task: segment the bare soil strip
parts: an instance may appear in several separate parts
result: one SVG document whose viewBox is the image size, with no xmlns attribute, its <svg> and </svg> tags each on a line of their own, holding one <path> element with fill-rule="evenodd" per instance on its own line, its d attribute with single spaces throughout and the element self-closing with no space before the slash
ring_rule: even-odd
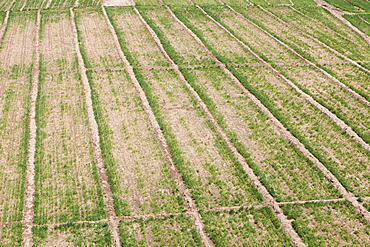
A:
<svg viewBox="0 0 370 247">
<path fill-rule="evenodd" d="M 38 86 L 40 58 L 39 48 L 40 38 L 40 30 L 41 14 L 39 9 L 37 16 L 37 21 L 36 26 L 37 26 L 35 46 L 35 52 L 33 64 L 32 75 L 32 85 L 30 101 L 29 124 L 28 154 L 27 156 L 26 169 L 25 197 L 24 201 L 23 220 L 22 245 L 26 247 L 33 245 L 32 234 L 32 227 L 34 215 L 34 204 L 35 182 L 35 166 L 36 140 L 36 103 L 38 92 Z"/>
<path fill-rule="evenodd" d="M 114 220 L 115 214 L 114 204 L 113 203 L 112 192 L 109 185 L 107 173 L 103 162 L 98 129 L 97 123 L 95 119 L 93 109 L 91 95 L 91 91 L 88 79 L 86 74 L 86 70 L 79 46 L 77 29 L 75 21 L 73 9 L 71 7 L 70 12 L 73 29 L 75 43 L 75 47 L 77 54 L 80 73 L 82 78 L 82 82 L 84 87 L 85 95 L 86 107 L 88 116 L 92 139 L 95 159 L 95 163 L 97 167 L 100 183 L 102 190 L 106 213 L 107 214 L 110 231 L 112 239 L 112 246 L 120 246 L 120 242 L 118 228 L 118 223 Z"/>
<path fill-rule="evenodd" d="M 182 194 L 185 202 L 186 207 L 189 211 L 194 222 L 195 227 L 202 241 L 205 246 L 215 246 L 206 234 L 204 230 L 204 226 L 202 222 L 194 200 L 192 198 L 191 193 L 186 187 L 181 175 L 176 166 L 169 149 L 168 145 L 152 110 L 146 97 L 145 93 L 141 87 L 136 77 L 132 66 L 127 59 L 123 52 L 119 43 L 118 37 L 111 22 L 110 21 L 104 7 L 102 7 L 102 10 L 112 35 L 121 59 L 124 64 L 129 76 L 137 91 L 144 108 L 156 137 L 159 142 L 167 163 L 169 166 L 171 175 L 176 182 L 177 187 Z"/>
<path fill-rule="evenodd" d="M 213 21 L 221 28 L 226 32 L 241 45 L 257 58 L 262 63 L 267 67 L 275 74 L 291 87 L 297 92 L 302 95 L 305 99 L 317 108 L 326 115 L 337 125 L 343 130 L 350 136 L 366 150 L 370 152 L 370 145 L 363 140 L 354 130 L 343 121 L 325 107 L 312 98 L 311 96 L 304 92 L 291 81 L 282 74 L 277 70 L 269 63 L 264 60 L 257 54 L 250 49 L 246 44 L 236 37 L 228 30 L 221 24 L 219 23 L 206 13 L 202 8 L 198 6 L 199 9 L 208 17 Z M 370 103 L 365 99 L 362 99 L 366 102 L 370 107 Z M 351 90 L 347 86 L 343 85 L 346 89 Z M 358 95 L 361 99 L 364 97 Z M 304 59 L 301 55 L 300 58 Z M 336 80 L 336 79 L 329 75 L 331 77 Z M 357 95 L 354 91 L 353 93 Z"/>
<path fill-rule="evenodd" d="M 333 15 L 356 32 L 359 34 L 370 44 L 370 37 L 365 34 L 355 27 L 347 20 L 343 17 L 344 12 L 340 10 L 339 10 L 325 1 L 323 0 L 315 0 L 316 3 L 327 10 Z"/>
<path fill-rule="evenodd" d="M 301 142 L 288 131 L 278 119 L 274 117 L 272 113 L 260 102 L 257 98 L 244 88 L 244 87 L 234 75 L 219 61 L 221 67 L 226 69 L 224 70 L 241 88 L 261 109 L 266 115 L 270 117 L 274 124 L 276 124 L 278 127 L 287 138 L 292 141 L 296 147 L 318 167 L 325 175 L 328 180 L 332 182 L 335 187 L 337 188 L 344 198 L 351 202 L 352 204 L 359 213 L 362 214 L 367 221 L 370 222 L 370 212 L 360 203 L 357 200 L 353 193 L 347 191 L 344 187 L 334 175 L 308 150 L 306 148 Z M 205 12 L 202 8 L 198 6 L 198 8 L 202 10 L 203 13 L 221 28 L 241 44 L 245 44 L 238 39 L 233 35 L 224 27 Z M 248 46 L 244 47 L 257 57 L 259 56 L 252 51 L 251 51 Z M 266 63 L 262 58 L 258 58 L 262 63 Z M 269 63 L 266 65 L 270 67 Z M 201 42 L 198 38 L 199 42 Z"/>
<path fill-rule="evenodd" d="M 48 0 L 46 5 L 45 8 L 45 9 L 49 9 L 50 5 L 53 0 Z M 75 0 L 77 1 L 79 0 Z"/>
<path fill-rule="evenodd" d="M 6 27 L 7 28 L 9 17 L 9 12 L 11 11 L 7 11 L 2 25 L 0 31 L 0 42 L 2 42 L 4 35 Z"/>
<path fill-rule="evenodd" d="M 347 199 L 343 198 L 338 198 L 340 199 L 336 198 L 338 199 L 332 199 L 320 200 L 316 200 L 300 201 L 284 202 L 280 202 L 277 204 L 281 205 L 298 204 L 312 203 L 312 202 L 316 203 L 321 202 L 333 202 L 344 201 Z"/>
<path fill-rule="evenodd" d="M 370 106 L 370 102 L 365 98 L 344 84 L 324 70 L 319 67 L 314 63 L 310 61 L 301 55 L 288 45 L 278 39 L 264 29 L 252 22 L 241 14 L 233 9 L 231 6 L 227 6 L 228 8 L 238 15 L 244 20 L 257 28 L 274 40 L 285 47 L 294 54 L 306 63 L 310 65 L 320 72 L 322 74 L 328 78 L 333 81 L 341 87 L 349 92 L 355 97 L 362 101 L 363 102 L 367 105 Z M 333 49 L 329 49 L 332 51 L 343 58 L 361 68 L 363 68 L 363 67 L 354 61 L 336 51 L 333 51 Z M 261 7 L 259 7 L 267 12 L 269 12 L 268 11 Z M 364 70 L 368 71 L 367 69 Z"/>
<path fill-rule="evenodd" d="M 187 81 L 177 66 L 167 53 L 159 39 L 155 33 L 145 21 L 142 17 L 137 9 L 135 8 L 135 12 L 137 13 L 144 24 L 145 24 L 152 35 L 159 48 L 160 48 L 163 54 L 171 64 L 177 74 L 181 80 L 195 98 L 209 119 L 215 127 L 217 132 L 220 134 L 223 140 L 227 145 L 243 168 L 248 175 L 252 183 L 262 195 L 263 198 L 267 205 L 271 207 L 273 211 L 281 223 L 284 230 L 290 238 L 295 245 L 300 246 L 306 246 L 302 241 L 299 236 L 294 229 L 275 200 L 270 194 L 253 171 L 246 162 L 244 158 L 237 150 L 231 141 L 213 116 L 208 108 L 197 93 L 191 86 Z M 168 7 L 166 8 L 173 14 Z M 179 22 L 179 20 L 175 17 Z"/>
<path fill-rule="evenodd" d="M 21 8 L 20 7 L 20 11 L 24 11 L 23 10 L 27 3 L 27 0 L 24 0 L 24 2 Z"/>
</svg>

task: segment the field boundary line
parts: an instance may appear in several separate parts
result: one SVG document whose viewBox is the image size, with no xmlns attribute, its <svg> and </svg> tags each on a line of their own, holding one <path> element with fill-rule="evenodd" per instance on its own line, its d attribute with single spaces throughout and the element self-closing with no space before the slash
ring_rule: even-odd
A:
<svg viewBox="0 0 370 247">
<path fill-rule="evenodd" d="M 79 45 L 78 36 L 77 26 L 75 22 L 75 17 L 74 13 L 73 8 L 70 8 L 70 12 L 71 24 L 73 29 L 75 48 L 77 54 L 78 60 L 78 66 L 80 73 L 84 90 L 86 107 L 88 118 L 89 125 L 91 133 L 92 143 L 94 152 L 95 162 L 99 178 L 105 206 L 105 210 L 108 218 L 109 227 L 112 240 L 112 246 L 121 246 L 120 241 L 118 227 L 118 223 L 113 219 L 116 215 L 114 205 L 112 193 L 109 182 L 106 169 L 104 165 L 100 143 L 100 139 L 99 135 L 98 126 L 94 114 L 93 109 L 93 105 L 90 86 L 86 72 L 86 69 Z"/>
<path fill-rule="evenodd" d="M 314 0 L 317 4 L 327 10 L 334 16 L 348 26 L 353 30 L 359 34 L 370 44 L 370 37 L 355 27 L 347 20 L 342 16 L 344 12 L 342 10 L 338 11 L 335 11 L 336 8 L 327 2 L 323 0 Z"/>
<path fill-rule="evenodd" d="M 326 115 L 333 121 L 343 130 L 349 135 L 366 150 L 370 152 L 370 145 L 363 140 L 345 121 L 341 119 L 334 113 L 318 102 L 309 94 L 300 89 L 297 85 L 283 75 L 276 69 L 272 67 L 269 63 L 265 61 L 265 65 L 282 79 L 297 92 L 303 96 L 307 100 Z M 314 67 L 318 71 L 334 82 L 339 86 L 350 93 L 355 97 L 365 104 L 370 107 L 370 102 L 362 96 L 344 84 L 324 70 L 319 67 L 314 63 L 307 59 L 301 55 L 288 45 L 278 39 L 271 34 L 267 31 L 245 17 L 240 13 L 234 10 L 232 7 L 228 6 L 228 8 L 261 31 L 277 42 L 282 45 L 306 63 Z M 248 46 L 234 35 L 234 39 L 238 39 L 238 43 L 243 43 L 243 47 Z M 253 52 L 253 56 L 258 56 L 258 60 L 260 58 L 257 54 Z"/>
<path fill-rule="evenodd" d="M 5 35 L 5 31 L 8 25 L 9 17 L 9 15 L 10 11 L 8 11 L 10 10 L 6 11 L 6 13 L 2 26 L 0 30 L 0 42 L 2 42 Z"/>
<path fill-rule="evenodd" d="M 334 199 L 320 199 L 314 200 L 298 201 L 282 202 L 278 202 L 279 205 L 286 205 L 297 204 L 314 203 L 318 203 L 322 202 L 324 203 L 329 202 L 327 203 L 332 202 L 336 202 L 345 201 L 348 199 L 344 198 L 338 198 Z"/>
<path fill-rule="evenodd" d="M 329 74 L 329 73 L 318 66 L 313 62 L 304 57 L 287 44 L 277 38 L 269 32 L 244 16 L 244 15 L 238 12 L 234 9 L 231 6 L 227 5 L 228 8 L 252 25 L 254 26 L 274 40 L 285 47 L 302 60 L 306 63 L 312 66 L 322 74 L 350 93 L 368 106 L 370 106 L 370 102 L 365 98 L 343 83 L 333 76 Z M 370 73 L 370 70 L 364 68 L 360 65 L 351 59 L 343 55 L 325 44 L 321 42 L 321 45 L 343 58 L 349 62 L 355 65 L 360 68 L 362 68 L 366 71 Z M 312 37 L 308 37 L 310 38 L 320 44 L 320 41 Z M 269 12 L 262 7 L 259 7 L 263 10 Z M 301 31 L 293 26 L 292 27 L 301 32 Z M 279 19 L 281 18 L 276 17 Z M 305 34 L 304 32 L 301 33 Z"/>
<path fill-rule="evenodd" d="M 283 20 L 282 19 L 271 12 L 267 10 L 262 7 L 260 7 L 261 9 L 271 15 L 275 18 L 285 23 L 285 25 L 289 26 L 318 43 L 325 47 L 336 54 L 337 55 L 343 58 L 354 65 L 363 70 L 369 73 L 370 73 L 370 70 L 364 67 L 357 62 L 358 61 L 353 60 L 345 55 L 341 53 L 327 44 L 323 42 L 309 34 L 290 24 Z M 293 10 L 306 17 L 312 19 L 317 22 L 318 21 L 314 19 L 301 12 L 295 8 L 293 7 L 291 7 Z M 337 34 L 338 34 L 334 29 L 333 31 Z M 331 30 L 332 30 L 329 26 L 328 28 Z M 344 38 L 348 40 L 347 38 L 343 37 Z M 352 42 L 351 40 L 348 41 Z"/>
<path fill-rule="evenodd" d="M 27 3 L 27 0 L 24 0 L 24 2 L 22 6 L 19 10 L 19 11 L 23 11 L 23 10 L 25 7 Z"/>
<path fill-rule="evenodd" d="M 133 67 L 127 59 L 125 55 L 119 42 L 118 36 L 105 10 L 104 6 L 102 6 L 102 11 L 107 23 L 120 57 L 125 66 L 131 80 L 137 92 L 148 118 L 152 129 L 158 141 L 162 151 L 167 164 L 168 164 L 170 173 L 172 177 L 175 181 L 178 189 L 181 193 L 186 207 L 190 214 L 196 230 L 202 242 L 206 246 L 214 246 L 209 238 L 204 231 L 204 227 L 198 210 L 195 202 L 192 197 L 190 190 L 186 186 L 181 174 L 177 168 L 174 161 L 170 151 L 169 147 L 162 131 L 157 121 L 154 113 L 150 105 L 145 93 L 136 77 Z M 137 9 L 134 7 L 135 11 Z"/>
<path fill-rule="evenodd" d="M 35 165 L 36 143 L 37 126 L 36 125 L 36 107 L 38 95 L 39 80 L 40 66 L 40 36 L 41 14 L 40 10 L 38 10 L 37 15 L 35 45 L 35 52 L 32 71 L 32 81 L 30 98 L 29 119 L 29 127 L 28 146 L 26 166 L 26 180 L 25 185 L 24 204 L 22 222 L 23 222 L 22 239 L 22 246 L 29 247 L 33 245 L 32 233 L 32 229 L 34 216 L 34 210 L 35 178 Z"/>
<path fill-rule="evenodd" d="M 45 9 L 49 9 L 50 6 L 53 0 L 48 0 L 46 6 L 45 4 Z"/>
<path fill-rule="evenodd" d="M 343 197 L 350 201 L 356 210 L 370 223 L 370 213 L 362 204 L 357 201 L 357 199 L 352 192 L 347 191 L 343 185 L 339 181 L 336 176 L 329 171 L 325 165 L 324 165 L 289 131 L 285 127 L 269 110 L 266 106 L 265 106 L 251 93 L 246 89 L 244 87 L 241 82 L 224 66 L 229 75 L 231 75 L 233 79 L 241 88 L 247 95 L 251 95 L 254 101 L 267 116 L 269 116 L 272 121 L 281 131 L 288 140 L 289 140 L 323 173 L 328 180 L 333 183 L 333 185 L 340 193 Z M 221 28 L 237 41 L 245 45 L 245 48 L 253 54 L 258 59 L 269 66 L 271 66 L 256 54 L 247 46 L 238 39 L 224 27 L 205 12 L 202 8 L 198 6 L 208 18 L 209 18 Z"/>
<path fill-rule="evenodd" d="M 226 32 L 236 41 L 251 53 L 255 57 L 277 76 L 281 79 L 288 85 L 296 91 L 304 99 L 323 113 L 330 119 L 339 127 L 344 131 L 367 151 L 370 152 L 370 145 L 363 140 L 353 129 L 336 115 L 329 110 L 318 102 L 310 95 L 301 90 L 297 85 L 287 78 L 276 69 L 268 62 L 263 59 L 257 54 L 246 44 L 234 35 L 225 27 L 220 23 L 213 18 L 205 11 L 201 7 L 197 6 L 207 16 L 221 28 Z M 367 101 L 369 106 L 370 106 L 370 102 Z"/>
<path fill-rule="evenodd" d="M 261 182 L 254 172 L 249 166 L 242 155 L 238 151 L 216 120 L 208 108 L 199 95 L 189 83 L 184 76 L 177 65 L 168 54 L 164 48 L 160 40 L 156 34 L 151 28 L 145 21 L 137 9 L 135 7 L 135 10 L 138 14 L 143 22 L 147 27 L 151 34 L 154 40 L 157 44 L 163 54 L 171 64 L 175 71 L 178 76 L 183 83 L 189 90 L 212 124 L 227 146 L 232 152 L 234 156 L 241 165 L 243 169 L 248 176 L 251 182 L 262 196 L 265 202 L 272 210 L 275 215 L 279 220 L 283 229 L 294 244 L 298 246 L 306 246 L 302 241 L 298 234 L 294 229 L 291 223 L 284 214 L 282 210 L 278 205 L 276 201 Z M 167 11 L 168 9 L 172 13 L 169 9 L 166 4 Z"/>
</svg>

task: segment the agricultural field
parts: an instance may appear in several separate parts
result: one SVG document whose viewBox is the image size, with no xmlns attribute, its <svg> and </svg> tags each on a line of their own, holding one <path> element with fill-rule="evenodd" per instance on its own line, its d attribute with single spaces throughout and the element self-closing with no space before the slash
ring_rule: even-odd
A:
<svg viewBox="0 0 370 247">
<path fill-rule="evenodd" d="M 168 0 L 0 0 L 0 246 L 311 246 L 370 246 L 370 38 L 370 3 L 365 0 Z"/>
</svg>

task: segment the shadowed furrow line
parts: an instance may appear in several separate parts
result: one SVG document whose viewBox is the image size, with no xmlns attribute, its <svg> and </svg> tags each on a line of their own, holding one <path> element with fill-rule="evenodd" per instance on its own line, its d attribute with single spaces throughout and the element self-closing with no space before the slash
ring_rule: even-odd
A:
<svg viewBox="0 0 370 247">
<path fill-rule="evenodd" d="M 260 107 L 263 112 L 269 116 L 272 120 L 279 128 L 289 140 L 291 140 L 294 145 L 322 171 L 327 179 L 332 182 L 336 189 L 342 194 L 344 198 L 351 202 L 355 209 L 370 223 L 370 213 L 362 204 L 358 202 L 354 194 L 345 189 L 345 188 L 339 181 L 312 153 L 294 136 L 287 130 L 284 126 L 258 99 L 253 96 L 255 103 Z M 261 58 L 255 53 L 246 45 L 231 33 L 225 27 L 219 23 L 205 12 L 201 7 L 197 6 L 202 12 L 216 24 L 221 28 L 246 49 L 261 62 L 263 63 L 277 74 L 281 78 L 285 80 L 289 83 L 296 88 L 296 86 L 287 79 Z M 237 84 L 243 87 L 236 77 L 229 71 L 227 70 L 229 75 L 231 74 L 234 81 L 237 81 Z M 248 94 L 246 95 L 250 95 L 251 93 L 245 89 L 243 90 Z"/>
<path fill-rule="evenodd" d="M 35 52 L 32 71 L 32 82 L 30 99 L 29 122 L 29 128 L 28 151 L 26 165 L 26 172 L 25 195 L 24 203 L 23 218 L 22 245 L 27 247 L 33 245 L 32 236 L 32 228 L 34 216 L 34 204 L 35 182 L 35 165 L 36 143 L 36 132 L 37 128 L 36 123 L 36 103 L 38 92 L 38 84 L 40 69 L 39 71 L 40 61 L 40 53 L 39 49 L 40 37 L 40 30 L 41 14 L 38 10 L 37 17 L 37 21 L 36 25 L 37 29 L 36 33 Z"/>
<path fill-rule="evenodd" d="M 95 119 L 93 109 L 92 102 L 90 85 L 87 77 L 86 70 L 79 46 L 77 29 L 75 21 L 73 9 L 70 9 L 71 21 L 73 28 L 75 47 L 78 59 L 78 65 L 84 89 L 86 106 L 87 112 L 90 128 L 95 160 L 95 162 L 99 176 L 100 184 L 102 190 L 106 213 L 108 218 L 108 222 L 113 246 L 120 246 L 120 243 L 118 229 L 118 223 L 114 220 L 115 215 L 115 211 L 113 203 L 112 193 L 108 179 L 107 172 L 104 166 L 104 163 L 102 157 L 102 153 L 100 145 L 100 141 L 97 123 Z"/>
<path fill-rule="evenodd" d="M 119 42 L 117 34 L 106 12 L 104 7 L 101 8 L 107 23 L 110 30 L 121 59 L 125 66 L 131 80 L 138 94 L 143 105 L 145 111 L 148 117 L 152 128 L 159 143 L 167 163 L 169 167 L 170 172 L 174 180 L 176 181 L 177 187 L 183 196 L 187 210 L 188 210 L 203 244 L 206 246 L 213 246 L 212 242 L 206 234 L 205 234 L 203 225 L 198 210 L 189 190 L 186 187 L 181 175 L 176 166 L 169 149 L 168 145 L 149 103 L 145 93 L 141 87 L 139 82 L 136 77 L 132 66 L 127 59 L 123 52 Z"/>
<path fill-rule="evenodd" d="M 262 196 L 265 202 L 272 210 L 281 223 L 282 227 L 293 243 L 298 246 L 305 246 L 301 239 L 294 229 L 289 221 L 275 200 L 268 191 L 246 162 L 244 158 L 238 151 L 233 144 L 216 120 L 206 105 L 198 94 L 194 89 L 188 82 L 184 76 L 175 62 L 173 61 L 164 48 L 161 42 L 156 34 L 146 22 L 136 8 L 134 8 L 135 11 L 139 16 L 142 21 L 150 32 L 153 38 L 164 55 L 171 64 L 173 68 L 181 80 L 184 84 L 189 90 L 194 97 L 205 113 L 207 117 L 211 122 L 226 144 L 249 177 L 252 184 L 256 187 L 258 191 Z"/>
</svg>

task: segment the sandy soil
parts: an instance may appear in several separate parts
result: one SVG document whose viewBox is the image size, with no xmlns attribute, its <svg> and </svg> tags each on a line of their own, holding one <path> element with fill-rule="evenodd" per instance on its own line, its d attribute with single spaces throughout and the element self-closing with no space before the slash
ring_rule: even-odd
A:
<svg viewBox="0 0 370 247">
<path fill-rule="evenodd" d="M 133 0 L 103 0 L 103 6 L 130 6 L 135 4 Z"/>
<path fill-rule="evenodd" d="M 289 65 L 291 66 L 304 65 L 305 63 L 288 49 L 280 44 L 265 33 L 248 20 L 240 15 L 235 13 L 231 10 L 225 9 L 222 13 L 222 23 L 227 26 L 241 37 L 245 43 L 255 51 L 257 51 L 262 54 L 270 61 L 277 65 Z"/>
<path fill-rule="evenodd" d="M 159 210 L 159 212 L 178 212 L 180 209 L 175 196 L 179 196 L 174 183 L 173 183 L 164 158 L 141 103 L 139 98 L 127 75 L 123 73 L 106 73 L 93 73 L 95 89 L 98 94 L 104 118 L 98 120 L 107 125 L 111 132 L 106 138 L 109 138 L 112 146 L 111 151 L 114 159 L 113 168 L 115 175 L 112 179 L 116 180 L 118 186 L 115 196 L 128 203 L 127 208 L 120 208 L 121 212 L 129 211 L 131 215 L 142 214 L 152 214 Z M 157 208 L 152 208 L 155 204 Z"/>
<path fill-rule="evenodd" d="M 85 52 L 89 63 L 89 67 L 95 68 L 98 67 L 122 67 L 122 63 L 120 59 L 109 30 L 103 16 L 98 12 L 92 11 L 76 10 L 77 22 L 77 26 L 80 32 L 81 37 Z"/>
<path fill-rule="evenodd" d="M 73 37 L 72 27 L 69 20 L 69 15 L 65 13 L 56 13 L 45 17 L 43 17 L 48 19 L 42 21 L 45 22 L 43 26 L 44 33 L 43 31 L 40 47 L 40 52 L 42 55 L 42 68 L 44 68 L 46 72 L 53 72 L 62 70 L 65 71 L 69 71 L 76 67 L 75 63 L 76 57 L 74 50 Z"/>
<path fill-rule="evenodd" d="M 9 72 L 12 67 L 17 68 L 23 73 L 26 69 L 30 71 L 30 67 L 33 61 L 34 45 L 34 41 L 36 30 L 36 17 L 35 12 L 30 12 L 23 15 L 16 15 L 9 18 L 8 28 L 3 40 L 3 47 L 0 52 L 0 57 L 2 58 L 0 61 L 0 69 Z"/>
<path fill-rule="evenodd" d="M 40 124 L 39 129 L 44 134 L 40 138 L 41 155 L 37 160 L 40 178 L 46 178 L 37 181 L 40 190 L 36 193 L 45 195 L 38 198 L 38 205 L 36 217 L 46 215 L 48 219 L 48 223 L 57 223 L 61 222 L 60 215 L 65 214 L 68 218 L 72 219 L 77 207 L 81 220 L 85 219 L 92 214 L 92 210 L 99 208 L 98 204 L 100 201 L 98 192 L 97 181 L 94 179 L 93 156 L 91 149 L 92 144 L 89 137 L 89 128 L 87 124 L 87 118 L 84 106 L 83 90 L 79 82 L 74 79 L 75 75 L 71 74 L 59 75 L 46 74 L 45 82 L 41 85 L 39 95 L 44 100 L 40 106 L 43 110 L 39 117 Z M 73 203 L 69 200 L 73 197 Z M 50 206 L 50 201 L 54 202 Z"/>
<path fill-rule="evenodd" d="M 156 9 L 155 10 L 145 11 L 145 15 L 148 15 L 151 20 L 161 29 L 165 31 L 167 38 L 178 53 L 181 54 L 181 57 L 184 61 L 184 66 L 188 65 L 189 67 L 204 66 L 208 66 L 214 62 L 210 56 L 202 49 L 190 35 L 182 35 L 185 31 L 183 27 L 173 19 L 166 9 Z"/>
<path fill-rule="evenodd" d="M 0 117 L 1 121 L 0 138 L 0 184 L 3 184 L 0 187 L 0 214 L 5 218 L 1 221 L 16 221 L 22 219 L 17 216 L 21 210 L 23 201 L 23 195 L 21 195 L 21 190 L 24 183 L 24 174 L 20 165 L 24 164 L 26 156 L 26 148 L 22 144 L 25 138 L 24 132 L 27 127 L 27 120 L 26 115 L 28 104 L 30 90 L 29 88 L 30 78 L 26 76 L 11 79 L 4 75 L 0 76 Z"/>
</svg>

